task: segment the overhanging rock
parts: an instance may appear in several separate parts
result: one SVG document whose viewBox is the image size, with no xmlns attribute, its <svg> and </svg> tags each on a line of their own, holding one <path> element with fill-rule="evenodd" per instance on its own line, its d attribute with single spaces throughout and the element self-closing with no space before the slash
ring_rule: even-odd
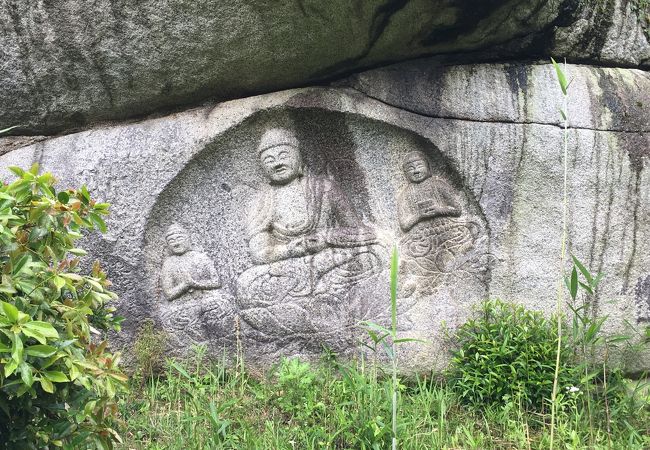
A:
<svg viewBox="0 0 650 450">
<path fill-rule="evenodd" d="M 445 60 L 468 62 L 524 58 L 568 57 L 570 61 L 630 67 L 649 67 L 650 47 L 644 13 L 633 9 L 638 2 L 623 0 L 582 1 L 576 0 L 391 0 L 351 1 L 347 0 L 276 2 L 257 0 L 166 0 L 146 1 L 118 0 L 37 2 L 24 0 L 6 0 L 0 7 L 0 130 L 17 124 L 14 134 L 50 134 L 88 127 L 98 122 L 132 118 L 208 101 L 217 101 L 318 83 L 365 68 L 427 55 L 438 55 Z"/>
</svg>

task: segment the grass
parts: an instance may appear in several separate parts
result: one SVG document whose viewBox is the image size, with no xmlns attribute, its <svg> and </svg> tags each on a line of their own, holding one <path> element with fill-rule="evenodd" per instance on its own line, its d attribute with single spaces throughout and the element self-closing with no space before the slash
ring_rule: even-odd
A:
<svg viewBox="0 0 650 450">
<path fill-rule="evenodd" d="M 362 362 L 342 364 L 329 360 L 316 367 L 297 360 L 284 361 L 263 380 L 254 379 L 243 373 L 225 370 L 223 364 L 206 364 L 201 351 L 195 360 L 183 363 L 168 359 L 163 373 L 144 382 L 134 377 L 131 394 L 120 403 L 120 418 L 124 449 L 385 449 L 391 446 L 391 419 L 392 379 Z M 527 412 L 515 398 L 507 398 L 500 404 L 480 409 L 463 406 L 453 389 L 440 377 L 420 377 L 408 381 L 400 380 L 398 440 L 402 449 L 527 449 L 548 448 L 550 439 L 550 414 Z M 648 392 L 635 391 L 617 411 L 609 412 L 610 421 L 590 423 L 579 399 L 583 392 L 571 392 L 562 387 L 564 400 L 557 412 L 554 441 L 558 448 L 577 449 L 641 449 L 650 447 L 650 412 Z"/>
</svg>

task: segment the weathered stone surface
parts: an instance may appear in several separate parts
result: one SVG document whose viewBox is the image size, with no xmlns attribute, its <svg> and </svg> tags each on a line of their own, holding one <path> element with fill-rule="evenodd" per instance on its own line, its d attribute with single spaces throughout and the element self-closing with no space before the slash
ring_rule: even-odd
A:
<svg viewBox="0 0 650 450">
<path fill-rule="evenodd" d="M 562 129 L 556 123 L 561 96 L 550 66 L 483 65 L 450 67 L 444 71 L 421 64 L 363 74 L 348 82 L 352 87 L 306 88 L 248 98 L 136 123 L 107 127 L 47 140 L 1 156 L 0 166 L 38 163 L 61 176 L 61 186 L 87 183 L 94 195 L 113 204 L 107 236 L 89 238 L 88 247 L 104 262 L 121 298 L 118 308 L 129 319 L 115 343 L 129 347 L 140 322 L 150 316 L 173 336 L 170 352 L 184 353 L 193 342 L 207 343 L 214 355 L 233 354 L 241 343 L 249 367 L 267 368 L 279 355 L 315 357 L 325 345 L 345 355 L 353 354 L 362 335 L 356 322 L 367 319 L 385 323 L 389 304 L 387 264 L 390 247 L 399 243 L 401 254 L 399 305 L 400 333 L 430 341 L 404 348 L 400 364 L 410 371 L 443 367 L 446 354 L 440 326 L 454 327 L 466 318 L 472 305 L 483 298 L 496 296 L 549 312 L 554 311 L 559 269 L 562 205 Z M 650 275 L 650 189 L 648 116 L 645 108 L 628 106 L 647 102 L 650 80 L 640 71 L 569 66 L 572 76 L 570 116 L 576 120 L 569 132 L 569 250 L 593 270 L 607 274 L 592 304 L 599 315 L 609 315 L 606 329 L 621 331 L 631 324 L 640 331 L 650 323 L 647 282 Z M 648 359 L 634 355 L 629 368 L 647 367 Z M 301 177 L 292 172 L 300 159 L 305 164 Z M 620 98 L 627 109 L 618 111 L 614 98 Z M 602 80 L 616 80 L 606 92 Z M 284 128 L 267 136 L 269 128 Z M 626 121 L 613 117 L 626 112 Z"/>
<path fill-rule="evenodd" d="M 89 3 L 76 0 L 56 2 L 6 0 L 0 8 L 0 127 L 21 125 L 13 134 L 48 134 L 110 120 L 131 118 L 184 105 L 195 105 L 208 99 L 222 100 L 319 82 L 361 68 L 426 55 L 444 55 L 445 59 L 470 61 L 493 58 L 565 56 L 578 60 L 647 67 L 650 56 L 650 45 L 628 0 L 602 0 L 595 8 L 592 1 L 500 0 L 481 1 L 455 0 L 294 1 L 289 2 L 201 0 L 154 0 L 138 2 L 127 0 L 103 0 Z"/>
<path fill-rule="evenodd" d="M 604 0 L 596 2 L 583 0 L 582 5 L 572 12 L 566 11 L 566 15 L 560 14 L 558 26 L 553 33 L 553 37 L 549 46 L 549 53 L 558 57 L 562 56 L 573 60 L 592 61 L 601 64 L 648 67 L 650 61 L 650 5 L 641 0 Z"/>
<path fill-rule="evenodd" d="M 353 88 L 384 103 L 425 116 L 486 122 L 492 122 L 563 125 L 556 94 L 560 89 L 554 72 L 548 70 L 548 64 L 529 65 L 520 63 L 498 65 L 488 64 L 465 66 L 440 66 L 430 59 L 421 59 L 356 74 L 335 84 Z M 571 126 L 579 128 L 610 131 L 650 132 L 650 72 L 635 69 L 601 68 L 591 66 L 569 65 L 564 70 L 571 83 L 568 104 Z"/>
</svg>

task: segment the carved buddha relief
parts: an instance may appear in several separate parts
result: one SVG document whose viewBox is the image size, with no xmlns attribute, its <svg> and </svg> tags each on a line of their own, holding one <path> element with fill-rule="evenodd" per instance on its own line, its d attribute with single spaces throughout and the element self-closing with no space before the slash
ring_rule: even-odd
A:
<svg viewBox="0 0 650 450">
<path fill-rule="evenodd" d="M 179 345 L 202 343 L 209 339 L 223 337 L 232 333 L 234 315 L 234 305 L 231 297 L 222 290 L 217 271 L 212 260 L 203 252 L 192 248 L 190 235 L 185 228 L 177 224 L 172 224 L 167 230 L 165 238 L 169 253 L 163 263 L 160 280 L 163 296 L 171 304 L 163 307 L 161 318 L 166 329 L 175 331 L 174 337 Z"/>
<path fill-rule="evenodd" d="M 217 272 L 212 261 L 204 253 L 191 248 L 190 237 L 186 230 L 179 225 L 173 224 L 167 229 L 166 240 L 170 254 L 164 261 L 161 273 L 161 282 L 163 293 L 168 301 L 172 301 L 186 294 L 190 294 L 198 290 L 208 290 L 217 289 L 221 287 Z"/>
<path fill-rule="evenodd" d="M 255 266 L 244 272 L 238 280 L 237 296 L 243 319 L 262 333 L 289 336 L 303 333 L 309 334 L 340 327 L 347 323 L 345 306 L 342 301 L 350 287 L 359 281 L 375 274 L 381 269 L 381 263 L 373 247 L 377 241 L 374 231 L 360 221 L 347 198 L 335 181 L 322 176 L 311 174 L 303 164 L 296 137 L 290 130 L 273 128 L 265 131 L 258 148 L 258 156 L 267 181 L 254 200 L 248 216 L 248 238 L 250 255 Z"/>
<path fill-rule="evenodd" d="M 487 255 L 484 249 L 477 248 L 476 243 L 480 233 L 480 224 L 464 214 L 459 196 L 449 182 L 442 177 L 433 175 L 428 157 L 422 151 L 414 151 L 406 154 L 402 161 L 402 170 L 407 182 L 398 195 L 398 218 L 401 230 L 404 234 L 400 244 L 402 251 L 402 265 L 400 271 L 403 277 L 403 292 L 408 295 L 416 293 L 426 295 L 431 293 L 449 277 L 467 274 L 477 274 L 486 270 Z"/>
<path fill-rule="evenodd" d="M 486 230 L 475 203 L 448 176 L 447 169 L 433 165 L 427 155 L 432 145 L 399 129 L 388 129 L 381 139 L 352 139 L 346 135 L 360 132 L 342 120 L 322 131 L 315 128 L 320 115 L 296 120 L 293 128 L 268 128 L 268 119 L 234 130 L 224 141 L 208 146 L 168 186 L 152 217 L 147 250 L 149 265 L 155 278 L 156 307 L 161 322 L 180 350 L 201 342 L 220 349 L 223 344 L 234 347 L 235 334 L 254 358 L 271 360 L 281 355 L 319 355 L 324 346 L 344 354 L 358 347 L 360 321 L 367 320 L 386 325 L 390 320 L 388 253 L 397 238 L 401 249 L 399 325 L 401 331 L 418 333 L 433 329 L 439 323 L 439 312 L 452 309 L 455 289 L 467 286 L 465 275 L 475 276 L 485 273 Z M 193 218 L 187 228 L 165 225 L 187 217 Z M 477 279 L 468 289 L 482 293 L 484 284 Z M 383 126 L 362 123 L 365 130 L 384 130 Z M 431 159 L 444 165 L 444 158 L 433 150 Z M 197 202 L 208 205 L 197 209 Z"/>
</svg>

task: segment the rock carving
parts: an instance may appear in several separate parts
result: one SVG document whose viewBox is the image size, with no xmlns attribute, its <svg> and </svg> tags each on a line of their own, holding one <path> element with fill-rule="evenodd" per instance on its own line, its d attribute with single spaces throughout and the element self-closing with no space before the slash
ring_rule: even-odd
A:
<svg viewBox="0 0 650 450">
<path fill-rule="evenodd" d="M 432 175 L 428 159 L 425 154 L 419 151 L 412 151 L 405 156 L 402 167 L 409 184 L 400 192 L 398 200 L 398 217 L 400 226 L 405 233 L 411 230 L 417 223 L 427 220 L 433 220 L 439 217 L 459 217 L 461 213 L 461 207 L 457 195 L 446 181 Z"/>
<path fill-rule="evenodd" d="M 208 340 L 227 336 L 231 334 L 234 322 L 234 303 L 228 294 L 223 292 L 217 271 L 211 259 L 203 252 L 192 249 L 190 236 L 186 229 L 174 223 L 167 230 L 165 237 L 170 254 L 164 261 L 161 273 L 161 283 L 164 296 L 169 303 L 161 306 L 161 319 L 166 329 L 172 331 L 174 339 L 179 346 L 202 343 Z"/>
<path fill-rule="evenodd" d="M 402 250 L 402 265 L 400 271 L 404 277 L 403 292 L 410 295 L 416 291 L 421 294 L 429 294 L 449 277 L 464 274 L 477 274 L 486 271 L 487 255 L 475 245 L 480 233 L 481 228 L 478 222 L 464 218 L 459 196 L 448 182 L 441 177 L 433 176 L 429 160 L 422 151 L 415 151 L 407 153 L 402 162 L 402 169 L 407 180 L 407 184 L 398 195 L 398 219 L 400 227 L 405 234 L 400 243 Z"/>
<path fill-rule="evenodd" d="M 164 262 L 161 275 L 161 282 L 164 295 L 168 301 L 172 301 L 187 293 L 191 293 L 197 290 L 208 290 L 217 289 L 221 287 L 217 272 L 213 263 L 207 255 L 191 248 L 190 237 L 186 230 L 178 224 L 172 224 L 166 232 L 166 241 L 171 254 Z"/>
<path fill-rule="evenodd" d="M 374 231 L 362 223 L 336 182 L 326 177 L 310 174 L 303 165 L 296 136 L 290 130 L 274 128 L 265 131 L 258 148 L 258 156 L 268 181 L 254 201 L 249 213 L 248 234 L 250 255 L 255 266 L 243 273 L 238 280 L 237 296 L 244 320 L 252 327 L 265 335 L 285 337 L 303 334 L 307 339 L 315 333 L 337 329 L 347 322 L 345 299 L 350 287 L 378 272 L 382 265 L 375 248 L 377 240 Z"/>
</svg>

